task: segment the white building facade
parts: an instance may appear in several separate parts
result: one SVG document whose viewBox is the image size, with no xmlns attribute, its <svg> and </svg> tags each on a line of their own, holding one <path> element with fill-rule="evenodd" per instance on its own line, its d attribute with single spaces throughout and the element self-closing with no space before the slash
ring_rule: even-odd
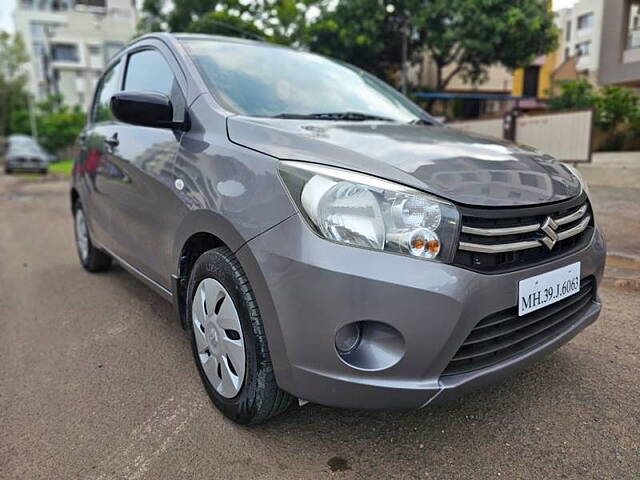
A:
<svg viewBox="0 0 640 480">
<path fill-rule="evenodd" d="M 78 105 L 87 111 L 96 82 L 106 62 L 133 38 L 136 29 L 137 15 L 134 0 L 18 0 L 14 14 L 15 30 L 23 36 L 30 57 L 29 74 L 29 89 L 39 101 L 50 94 L 61 93 L 67 105 Z"/>
<path fill-rule="evenodd" d="M 576 70 L 594 83 L 597 83 L 601 51 L 603 16 L 603 11 L 605 4 L 605 0 L 580 0 L 571 8 L 563 9 L 556 12 L 556 23 L 561 31 L 556 66 L 560 65 L 572 57 L 576 57 Z"/>
</svg>

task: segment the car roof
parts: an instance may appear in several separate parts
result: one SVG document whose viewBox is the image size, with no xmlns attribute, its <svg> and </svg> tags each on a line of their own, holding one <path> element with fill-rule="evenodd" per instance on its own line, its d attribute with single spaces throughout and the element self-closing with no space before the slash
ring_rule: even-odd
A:
<svg viewBox="0 0 640 480">
<path fill-rule="evenodd" d="M 148 39 L 157 39 L 164 40 L 168 43 L 172 43 L 176 41 L 185 40 L 203 40 L 219 42 L 240 44 L 266 47 L 290 50 L 294 50 L 287 46 L 276 44 L 260 39 L 251 39 L 238 37 L 219 35 L 188 33 L 181 33 L 153 32 L 137 38 L 128 45 L 127 48 L 136 43 Z"/>
</svg>

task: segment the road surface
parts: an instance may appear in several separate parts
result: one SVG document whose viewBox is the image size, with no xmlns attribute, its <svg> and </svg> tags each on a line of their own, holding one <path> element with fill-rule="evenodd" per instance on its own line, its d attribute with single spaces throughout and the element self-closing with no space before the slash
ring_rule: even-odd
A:
<svg viewBox="0 0 640 480">
<path fill-rule="evenodd" d="M 636 479 L 640 478 L 640 293 L 636 290 L 605 286 L 601 292 L 606 307 L 599 321 L 557 352 L 512 378 L 448 405 L 408 412 L 343 411 L 307 404 L 264 425 L 247 429 L 228 422 L 211 406 L 196 374 L 187 337 L 173 316 L 169 305 L 117 266 L 107 274 L 90 275 L 79 266 L 74 249 L 66 183 L 0 176 L 0 478 L 50 479 L 167 478 L 361 479 L 394 478 L 505 478 L 512 479 L 551 478 Z"/>
</svg>

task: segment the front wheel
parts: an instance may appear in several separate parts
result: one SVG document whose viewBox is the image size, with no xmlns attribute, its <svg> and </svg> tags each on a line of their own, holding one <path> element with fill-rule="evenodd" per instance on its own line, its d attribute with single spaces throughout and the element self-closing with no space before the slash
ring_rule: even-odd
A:
<svg viewBox="0 0 640 480">
<path fill-rule="evenodd" d="M 207 392 L 215 405 L 226 416 L 239 424 L 257 424 L 283 412 L 291 405 L 293 397 L 279 388 L 275 379 L 266 338 L 256 300 L 246 275 L 238 261 L 229 249 L 222 247 L 205 252 L 196 262 L 189 277 L 187 307 L 192 343 L 192 348 L 198 370 Z"/>
<path fill-rule="evenodd" d="M 87 225 L 86 216 L 82 206 L 78 200 L 74 206 L 73 212 L 74 214 L 74 228 L 76 248 L 81 263 L 86 270 L 90 272 L 99 272 L 108 270 L 112 263 L 112 258 L 106 253 L 96 248 L 92 243 Z"/>
</svg>

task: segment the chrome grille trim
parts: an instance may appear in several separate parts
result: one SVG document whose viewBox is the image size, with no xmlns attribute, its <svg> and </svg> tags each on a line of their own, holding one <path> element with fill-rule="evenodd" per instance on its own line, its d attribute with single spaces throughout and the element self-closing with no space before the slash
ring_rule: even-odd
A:
<svg viewBox="0 0 640 480">
<path fill-rule="evenodd" d="M 496 237 L 539 232 L 543 233 L 546 223 L 552 222 L 554 231 L 549 233 L 554 236 L 553 243 L 578 235 L 587 229 L 591 221 L 591 215 L 587 215 L 588 207 L 586 203 L 575 211 L 567 215 L 557 218 L 547 217 L 545 224 L 537 223 L 518 226 L 499 228 L 479 228 L 462 225 L 462 233 L 485 237 Z M 505 243 L 491 244 L 485 244 L 462 241 L 459 242 L 459 250 L 480 253 L 494 254 L 519 251 L 546 246 L 543 239 L 529 239 Z M 566 230 L 554 230 L 557 228 L 575 222 L 581 219 L 580 223 Z"/>
<path fill-rule="evenodd" d="M 542 224 L 538 223 L 515 227 L 499 228 L 478 228 L 466 226 L 462 226 L 462 233 L 466 233 L 475 235 L 491 237 L 496 236 L 503 236 L 534 232 L 540 230 Z M 577 220 L 583 217 L 587 211 L 587 206 L 586 204 L 582 206 L 575 212 L 571 214 L 554 220 L 557 226 L 561 226 Z"/>
<path fill-rule="evenodd" d="M 567 224 L 580 219 L 586 214 L 587 210 L 587 204 L 581 206 L 577 211 L 571 214 L 554 220 L 557 225 L 560 226 Z"/>
<path fill-rule="evenodd" d="M 571 237 L 583 232 L 588 226 L 591 220 L 591 216 L 588 215 L 576 226 L 564 231 L 558 233 L 558 239 L 563 240 Z"/>
<path fill-rule="evenodd" d="M 524 250 L 532 248 L 536 248 L 543 245 L 539 240 L 533 240 L 532 241 L 514 242 L 503 244 L 485 245 L 466 242 L 459 242 L 459 250 L 482 253 L 500 253 Z"/>
<path fill-rule="evenodd" d="M 515 227 L 499 228 L 479 228 L 464 226 L 462 228 L 462 233 L 466 233 L 476 235 L 489 237 L 511 235 L 534 232 L 539 230 L 541 226 L 538 222 L 535 224 Z"/>
</svg>

